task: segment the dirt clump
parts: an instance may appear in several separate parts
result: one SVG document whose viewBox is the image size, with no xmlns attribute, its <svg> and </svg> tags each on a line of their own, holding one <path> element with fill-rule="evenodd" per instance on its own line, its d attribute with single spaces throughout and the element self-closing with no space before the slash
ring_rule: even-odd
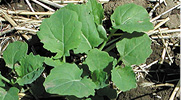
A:
<svg viewBox="0 0 181 100">
<path fill-rule="evenodd" d="M 169 12 L 166 14 L 162 16 L 161 15 L 161 19 L 164 19 L 168 17 L 171 19 L 164 25 L 170 28 L 178 28 L 180 25 L 180 9 L 176 9 L 178 8 L 175 9 L 170 12 Z M 165 3 L 161 4 L 161 6 L 156 9 L 156 16 L 161 14 L 166 11 L 177 5 L 173 0 L 165 0 L 167 4 L 168 5 L 163 4 Z"/>
</svg>

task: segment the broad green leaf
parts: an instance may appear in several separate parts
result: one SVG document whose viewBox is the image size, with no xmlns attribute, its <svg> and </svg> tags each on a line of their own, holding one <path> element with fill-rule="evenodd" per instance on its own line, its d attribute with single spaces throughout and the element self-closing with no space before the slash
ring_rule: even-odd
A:
<svg viewBox="0 0 181 100">
<path fill-rule="evenodd" d="M 117 7 L 111 17 L 111 21 L 113 26 L 113 28 L 122 30 L 127 32 L 130 33 L 135 32 L 133 31 L 142 32 L 148 31 L 152 29 L 153 29 L 153 25 L 150 21 L 149 15 L 146 10 L 146 9 L 140 6 L 136 5 L 132 3 L 131 4 L 127 4 Z"/>
<path fill-rule="evenodd" d="M 135 75 L 131 67 L 127 66 L 123 68 L 121 67 L 119 67 L 113 68 L 111 76 L 112 76 L 112 80 L 118 88 L 122 91 L 126 91 L 136 87 L 136 80 Z"/>
<path fill-rule="evenodd" d="M 19 100 L 19 99 L 18 95 L 19 91 L 17 88 L 13 87 L 12 87 L 7 91 L 0 87 L 0 100 Z"/>
<path fill-rule="evenodd" d="M 117 43 L 116 44 L 117 49 L 120 55 L 121 60 L 125 63 L 124 64 L 128 65 L 132 65 L 134 64 L 138 65 L 144 63 L 149 56 L 152 52 L 151 47 L 151 41 L 147 34 L 143 33 L 139 33 L 135 32 L 132 34 L 125 34 L 123 35 L 121 40 Z"/>
<path fill-rule="evenodd" d="M 18 76 L 17 83 L 21 84 L 19 85 L 29 84 L 36 80 L 41 74 L 43 72 L 44 68 L 43 66 L 44 58 L 40 57 L 39 55 L 35 56 L 31 53 L 29 54 L 31 55 L 28 55 L 23 59 L 20 61 L 20 66 L 16 66 L 15 69 L 16 73 L 17 71 Z"/>
<path fill-rule="evenodd" d="M 70 4 L 66 6 L 65 9 L 68 9 L 76 12 L 78 16 L 80 22 L 82 22 L 82 26 L 81 31 L 82 31 L 81 38 L 81 42 L 78 48 L 74 50 L 76 54 L 77 53 L 81 53 L 86 52 L 94 47 L 97 47 L 103 40 L 99 37 L 99 33 L 97 32 L 96 25 L 94 22 L 94 16 L 89 12 L 91 12 L 89 8 L 85 5 L 78 5 Z"/>
<path fill-rule="evenodd" d="M 59 58 L 67 52 L 72 49 L 77 48 L 81 41 L 81 22 L 78 21 L 78 17 L 76 13 L 73 11 L 66 9 L 61 9 L 57 11 L 51 16 L 51 17 L 44 20 L 43 21 L 40 27 L 40 31 L 37 34 L 41 41 L 44 45 L 44 49 L 45 48 L 50 51 L 58 54 Z"/>
<path fill-rule="evenodd" d="M 91 11 L 91 15 L 92 13 L 94 17 L 94 21 L 97 25 L 101 25 L 102 24 L 102 20 L 104 17 L 104 10 L 101 4 L 96 1 L 98 0 L 88 0 L 87 5 L 90 9 Z"/>
<path fill-rule="evenodd" d="M 111 99 L 115 99 L 117 96 L 117 91 L 116 90 L 111 88 L 107 86 L 108 87 L 105 87 L 101 89 L 98 90 L 97 93 L 99 96 L 106 96 L 111 100 Z"/>
<path fill-rule="evenodd" d="M 109 84 L 106 84 L 107 77 L 108 79 L 107 73 L 102 70 L 96 70 L 93 72 L 92 73 L 91 77 L 92 75 L 92 81 L 96 84 L 98 89 L 101 88 L 105 87 Z"/>
<path fill-rule="evenodd" d="M 113 58 L 109 56 L 109 54 L 107 52 L 101 51 L 97 49 L 93 49 L 89 51 L 86 59 L 86 63 L 87 63 L 91 72 L 95 71 L 96 70 L 102 70 L 106 68 L 111 61 L 113 61 Z"/>
<path fill-rule="evenodd" d="M 15 63 L 21 59 L 26 55 L 28 49 L 28 45 L 25 43 L 19 41 L 15 41 L 17 42 L 10 43 L 7 48 L 3 53 L 3 57 L 6 63 L 6 65 L 12 69 Z"/>
<path fill-rule="evenodd" d="M 59 60 L 55 60 L 52 58 L 48 58 L 46 57 L 44 62 L 48 65 L 54 67 L 58 66 L 62 64 L 64 63 L 62 62 L 58 59 Z"/>
<path fill-rule="evenodd" d="M 45 79 L 44 86 L 47 92 L 52 94 L 67 95 L 73 95 L 79 98 L 86 97 L 88 97 L 90 95 L 94 95 L 94 90 L 96 87 L 96 86 L 91 80 L 84 77 L 85 78 L 81 78 L 81 75 L 83 71 L 78 68 L 79 67 L 74 64 L 65 63 L 61 65 L 52 69 L 50 75 Z"/>
</svg>

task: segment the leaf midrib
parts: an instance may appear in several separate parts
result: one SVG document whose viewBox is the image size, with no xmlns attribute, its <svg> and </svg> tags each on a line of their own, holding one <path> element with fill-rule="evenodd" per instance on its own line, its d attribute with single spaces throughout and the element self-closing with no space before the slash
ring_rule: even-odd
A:
<svg viewBox="0 0 181 100">
<path fill-rule="evenodd" d="M 134 52 L 134 49 L 138 47 L 139 45 L 140 47 L 140 43 L 141 45 L 144 41 L 140 41 L 142 42 L 139 42 L 139 44 L 135 46 L 128 52 L 122 57 L 125 58 L 125 56 L 126 56 L 132 52 L 133 50 Z M 124 49 L 124 51 L 125 51 L 125 50 Z"/>
</svg>

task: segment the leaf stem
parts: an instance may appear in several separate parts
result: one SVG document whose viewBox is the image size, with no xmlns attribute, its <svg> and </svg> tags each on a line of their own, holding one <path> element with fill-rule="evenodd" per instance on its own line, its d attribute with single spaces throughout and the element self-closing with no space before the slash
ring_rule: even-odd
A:
<svg viewBox="0 0 181 100">
<path fill-rule="evenodd" d="M 100 47 L 99 50 L 102 50 L 105 46 L 106 44 L 113 35 L 117 30 L 118 29 L 112 29 L 110 35 L 109 34 L 107 41 L 106 39 Z"/>
<path fill-rule="evenodd" d="M 119 38 L 116 38 L 108 42 L 105 46 L 108 46 L 117 41 L 122 37 L 117 37 Z"/>
<path fill-rule="evenodd" d="M 12 83 L 6 78 L 0 74 L 0 79 L 1 79 L 10 84 Z"/>
<path fill-rule="evenodd" d="M 66 58 L 64 54 L 63 57 L 63 62 L 66 63 Z"/>
<path fill-rule="evenodd" d="M 99 50 L 102 50 L 106 44 L 108 40 L 106 40 L 106 42 L 105 40 L 101 46 L 100 46 Z"/>
<path fill-rule="evenodd" d="M 121 60 L 121 57 L 120 56 L 117 62 L 118 64 Z"/>
<path fill-rule="evenodd" d="M 120 40 L 121 37 L 119 37 L 117 38 L 112 40 L 108 42 L 105 46 L 109 46 L 103 50 L 107 52 L 108 52 L 112 50 L 114 47 L 115 49 L 116 44 L 114 43 L 119 40 Z"/>
<path fill-rule="evenodd" d="M 116 44 L 115 43 L 111 45 L 107 48 L 103 50 L 107 52 L 108 52 L 112 50 L 114 47 L 115 49 Z"/>
</svg>

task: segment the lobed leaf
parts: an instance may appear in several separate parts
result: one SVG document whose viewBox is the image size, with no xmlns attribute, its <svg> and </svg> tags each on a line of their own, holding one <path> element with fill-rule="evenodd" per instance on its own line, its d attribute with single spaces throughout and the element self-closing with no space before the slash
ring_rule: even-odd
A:
<svg viewBox="0 0 181 100">
<path fill-rule="evenodd" d="M 13 69 L 14 64 L 18 62 L 16 61 L 20 61 L 20 59 L 22 59 L 26 54 L 28 49 L 28 45 L 25 43 L 19 41 L 15 41 L 17 42 L 10 43 L 7 48 L 3 53 L 3 57 L 6 63 L 6 65 L 12 69 Z"/>
<path fill-rule="evenodd" d="M 63 95 L 73 95 L 79 98 L 86 97 L 88 97 L 90 95 L 94 95 L 94 90 L 96 87 L 94 83 L 89 79 L 85 78 L 81 78 L 82 70 L 80 70 L 75 64 L 71 64 L 65 63 L 61 65 L 52 69 L 50 74 L 45 80 L 44 84 L 43 84 L 47 92 L 49 93 Z"/>
<path fill-rule="evenodd" d="M 33 82 L 35 80 L 40 76 L 44 69 L 43 64 L 44 60 L 45 59 L 41 57 L 37 55 L 38 56 L 34 56 L 31 52 L 30 55 L 28 55 L 23 59 L 20 61 L 20 66 L 16 66 L 15 69 L 16 73 L 17 71 L 18 76 L 17 83 L 21 84 L 19 85 L 29 84 Z"/>
<path fill-rule="evenodd" d="M 19 95 L 18 97 L 19 90 L 17 88 L 13 87 L 12 87 L 7 91 L 4 89 L 0 87 L 0 100 L 19 100 Z"/>
<path fill-rule="evenodd" d="M 135 32 L 133 31 L 139 32 L 143 32 L 148 31 L 152 29 L 153 29 L 153 25 L 150 21 L 149 15 L 146 10 L 146 9 L 142 7 L 132 3 L 131 4 L 127 4 L 117 7 L 114 12 L 111 16 L 111 20 L 113 28 L 122 30 L 127 32 L 130 33 Z"/>
<path fill-rule="evenodd" d="M 56 57 L 59 58 L 60 58 L 66 53 L 70 50 L 76 48 L 77 48 L 81 41 L 81 29 L 82 25 L 81 22 L 78 21 L 78 15 L 73 11 L 66 9 L 61 9 L 57 11 L 51 16 L 51 17 L 44 20 L 43 21 L 40 27 L 40 31 L 37 34 L 41 41 L 44 45 L 44 48 L 51 51 L 52 52 L 57 53 Z"/>
<path fill-rule="evenodd" d="M 135 32 L 132 34 L 125 34 L 123 35 L 121 40 L 118 42 L 116 44 L 117 49 L 120 55 L 121 60 L 125 63 L 124 64 L 128 65 L 132 65 L 134 64 L 138 65 L 145 62 L 146 60 L 152 52 L 151 45 L 151 41 L 148 35 L 144 33 L 139 33 Z"/>
<path fill-rule="evenodd" d="M 135 75 L 131 67 L 129 66 L 127 66 L 123 68 L 119 67 L 113 68 L 111 76 L 112 76 L 112 80 L 118 88 L 122 91 L 126 91 L 136 87 L 136 80 Z"/>
</svg>

